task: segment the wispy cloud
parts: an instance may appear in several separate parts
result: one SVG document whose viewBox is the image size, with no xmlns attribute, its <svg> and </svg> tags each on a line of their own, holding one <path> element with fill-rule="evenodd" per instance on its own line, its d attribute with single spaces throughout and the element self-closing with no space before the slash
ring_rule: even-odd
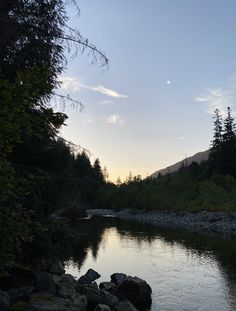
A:
<svg viewBox="0 0 236 311">
<path fill-rule="evenodd" d="M 235 95 L 236 90 L 234 90 L 231 88 L 226 89 L 220 88 L 208 88 L 206 93 L 202 96 L 196 97 L 195 98 L 196 101 L 204 104 L 207 106 L 206 111 L 208 113 L 213 113 L 215 109 L 219 109 L 224 115 L 226 113 L 227 107 L 234 107 Z"/>
<path fill-rule="evenodd" d="M 122 125 L 123 123 L 123 122 L 120 116 L 118 115 L 112 115 L 107 118 L 106 119 L 106 123 L 111 124 L 117 124 Z"/>
<path fill-rule="evenodd" d="M 109 100 L 105 100 L 103 101 L 98 102 L 98 105 L 104 106 L 102 105 L 106 106 L 104 105 L 109 105 L 113 103 Z"/>
<path fill-rule="evenodd" d="M 96 92 L 98 92 L 105 95 L 109 97 L 118 98 L 127 98 L 127 96 L 123 94 L 121 94 L 116 91 L 112 89 L 107 88 L 101 85 L 94 87 L 89 86 L 88 88 Z"/>
<path fill-rule="evenodd" d="M 74 92 L 78 92 L 83 88 L 91 90 L 105 95 L 109 97 L 118 98 L 127 98 L 127 95 L 122 94 L 118 92 L 117 91 L 103 86 L 104 85 L 92 86 L 88 85 L 82 82 L 80 78 L 77 77 L 63 76 L 60 79 L 61 83 L 62 81 L 61 88 L 65 90 Z"/>
</svg>

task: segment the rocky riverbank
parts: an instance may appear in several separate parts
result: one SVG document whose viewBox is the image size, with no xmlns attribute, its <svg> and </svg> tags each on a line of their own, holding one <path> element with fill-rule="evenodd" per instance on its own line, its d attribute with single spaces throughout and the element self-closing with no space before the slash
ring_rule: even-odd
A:
<svg viewBox="0 0 236 311">
<path fill-rule="evenodd" d="M 64 265 L 58 260 L 50 264 L 43 262 L 38 270 L 34 271 L 27 268 L 19 267 L 15 267 L 11 272 L 0 284 L 0 310 L 3 311 L 97 311 L 145 311 L 150 309 L 151 303 L 151 288 L 145 281 L 137 277 L 132 277 L 122 273 L 115 273 L 111 275 L 111 280 L 107 282 L 103 282 L 99 284 L 95 281 L 100 278 L 100 274 L 90 268 L 85 275 L 82 275 L 77 281 L 71 274 L 65 274 Z"/>
<path fill-rule="evenodd" d="M 98 216 L 107 215 L 111 215 L 118 218 L 126 220 L 134 220 L 139 222 L 153 225 L 162 227 L 186 229 L 194 231 L 200 231 L 211 232 L 230 235 L 236 236 L 236 213 L 215 212 L 203 211 L 196 213 L 192 213 L 181 211 L 140 211 L 136 212 L 128 210 L 124 210 L 117 212 L 110 210 L 89 210 L 89 215 L 100 215 Z"/>
</svg>

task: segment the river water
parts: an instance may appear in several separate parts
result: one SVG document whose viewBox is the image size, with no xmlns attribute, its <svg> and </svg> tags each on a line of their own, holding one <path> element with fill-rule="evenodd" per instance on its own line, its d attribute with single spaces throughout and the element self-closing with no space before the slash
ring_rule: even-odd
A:
<svg viewBox="0 0 236 311">
<path fill-rule="evenodd" d="M 152 297 L 153 301 L 151 311 L 158 311 L 191 311 L 199 310 L 208 311 L 236 311 L 236 243 L 235 239 L 226 238 L 183 231 L 157 228 L 147 225 L 139 224 L 107 217 L 94 217 L 90 219 L 78 221 L 75 225 L 82 234 L 82 241 L 71 258 L 66 261 L 66 271 L 76 277 L 82 276 L 91 267 L 103 276 L 97 282 L 110 280 L 110 275 L 115 272 L 121 272 L 142 278 L 149 283 L 153 291 Z"/>
</svg>

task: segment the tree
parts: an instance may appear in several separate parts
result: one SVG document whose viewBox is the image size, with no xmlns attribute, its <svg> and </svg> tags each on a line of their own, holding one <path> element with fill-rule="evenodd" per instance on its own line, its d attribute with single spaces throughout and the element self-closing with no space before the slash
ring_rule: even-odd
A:
<svg viewBox="0 0 236 311">
<path fill-rule="evenodd" d="M 211 147 L 211 152 L 216 152 L 220 150 L 222 144 L 222 140 L 223 122 L 222 117 L 220 113 L 219 109 L 215 109 L 214 114 L 215 114 L 214 119 L 214 132 L 213 139 Z"/>
<path fill-rule="evenodd" d="M 234 126 L 234 120 L 231 113 L 231 108 L 229 107 L 227 107 L 227 116 L 224 122 L 224 127 L 223 142 L 226 143 L 233 143 L 231 142 L 235 139 Z"/>
<path fill-rule="evenodd" d="M 15 250 L 20 248 L 21 242 L 30 236 L 27 219 L 29 215 L 25 210 L 31 208 L 29 197 L 35 196 L 38 207 L 42 205 L 42 193 L 60 192 L 59 172 L 49 167 L 52 163 L 51 155 L 62 154 L 66 159 L 70 158 L 67 147 L 57 140 L 58 131 L 68 117 L 62 113 L 55 113 L 50 104 L 50 99 L 56 95 L 56 90 L 60 85 L 59 76 L 66 67 L 67 61 L 65 54 L 66 49 L 75 55 L 79 52 L 87 51 L 93 62 L 100 61 L 104 64 L 109 63 L 105 54 L 98 49 L 82 36 L 78 30 L 69 27 L 66 6 L 69 2 L 78 8 L 76 0 L 0 0 L 0 7 L 0 177 L 0 236 L 7 232 L 9 239 L 5 241 L 0 240 L 0 249 L 5 250 L 2 256 L 8 252 L 10 257 L 14 255 Z"/>
<path fill-rule="evenodd" d="M 104 184 L 105 180 L 104 181 L 104 177 L 101 167 L 100 162 L 101 161 L 97 158 L 94 163 L 93 168 L 93 174 L 95 178 L 96 183 L 99 185 L 100 185 Z"/>
</svg>

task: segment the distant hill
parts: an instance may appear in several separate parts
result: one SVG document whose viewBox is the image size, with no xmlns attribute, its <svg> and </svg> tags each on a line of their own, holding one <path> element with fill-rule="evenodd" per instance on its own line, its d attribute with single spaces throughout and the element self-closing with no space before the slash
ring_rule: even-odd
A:
<svg viewBox="0 0 236 311">
<path fill-rule="evenodd" d="M 183 162 L 185 165 L 189 165 L 193 162 L 201 163 L 203 161 L 207 160 L 209 156 L 209 150 L 207 150 L 202 152 L 197 153 L 194 155 L 184 159 L 178 162 L 163 169 L 157 171 L 150 175 L 151 178 L 155 178 L 158 177 L 159 172 L 160 173 L 163 175 L 177 171 L 181 166 Z"/>
</svg>

